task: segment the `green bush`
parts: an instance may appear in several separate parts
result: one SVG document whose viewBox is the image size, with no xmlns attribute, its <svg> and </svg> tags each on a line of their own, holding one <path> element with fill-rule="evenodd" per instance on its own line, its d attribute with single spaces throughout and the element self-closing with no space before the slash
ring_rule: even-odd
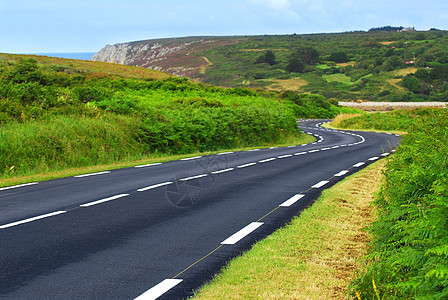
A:
<svg viewBox="0 0 448 300">
<path fill-rule="evenodd" d="M 374 202 L 379 210 L 378 219 L 371 228 L 374 238 L 368 257 L 370 264 L 366 273 L 354 281 L 351 290 L 358 291 L 363 299 L 376 299 L 376 293 L 380 294 L 382 299 L 448 299 L 448 293 L 448 155 L 448 114 L 446 110 L 433 111 L 419 121 L 414 123 L 410 134 L 405 136 L 394 157 L 388 162 L 385 174 L 386 180 L 379 195 Z M 372 287 L 372 280 L 376 281 L 377 291 Z"/>
</svg>

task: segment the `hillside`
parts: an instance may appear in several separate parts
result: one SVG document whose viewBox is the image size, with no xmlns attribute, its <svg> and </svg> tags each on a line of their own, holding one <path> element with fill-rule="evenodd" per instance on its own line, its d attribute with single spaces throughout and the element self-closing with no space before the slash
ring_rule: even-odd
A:
<svg viewBox="0 0 448 300">
<path fill-rule="evenodd" d="M 318 95 L 300 95 L 293 93 L 260 93 L 244 88 L 220 88 L 159 72 L 142 68 L 101 62 L 94 62 L 36 56 L 0 54 L 0 178 L 51 172 L 77 167 L 86 167 L 174 155 L 180 155 L 245 147 L 258 147 L 278 144 L 299 143 L 304 137 L 298 128 L 296 118 L 332 118 L 339 112 L 340 108 Z"/>
<path fill-rule="evenodd" d="M 371 31 L 328 34 L 224 37 L 197 37 L 142 41 L 106 46 L 95 55 L 94 60 L 114 62 L 161 70 L 181 76 L 187 76 L 206 83 L 230 87 L 241 86 L 280 90 L 291 90 L 319 94 L 340 100 L 401 101 L 447 101 L 448 94 L 448 32 L 441 30 L 397 32 L 376 29 Z"/>
</svg>

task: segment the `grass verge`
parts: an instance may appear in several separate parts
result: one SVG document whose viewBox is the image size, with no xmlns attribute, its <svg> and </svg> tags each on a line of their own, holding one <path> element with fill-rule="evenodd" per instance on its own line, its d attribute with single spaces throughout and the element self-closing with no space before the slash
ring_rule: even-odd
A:
<svg viewBox="0 0 448 300">
<path fill-rule="evenodd" d="M 342 299 L 349 298 L 345 293 L 350 280 L 365 266 L 359 258 L 366 254 L 370 239 L 364 228 L 374 220 L 376 214 L 370 205 L 374 195 L 380 188 L 385 161 L 382 160 L 351 176 L 324 192 L 314 205 L 304 211 L 289 224 L 257 244 L 249 251 L 231 261 L 219 276 L 196 293 L 194 300 L 205 299 L 327 299 L 331 298 Z"/>
<path fill-rule="evenodd" d="M 181 155 L 165 155 L 161 154 L 155 157 L 136 160 L 127 160 L 117 163 L 102 165 L 91 166 L 75 168 L 71 168 L 44 173 L 5 178 L 0 178 L 0 187 L 4 187 L 33 182 L 50 180 L 53 179 L 73 176 L 83 174 L 98 172 L 116 169 L 132 167 L 139 165 L 171 161 L 178 160 L 184 158 L 192 157 L 200 155 L 209 155 L 222 152 L 235 151 L 243 151 L 257 148 L 270 147 L 270 146 L 283 147 L 293 145 L 298 145 L 308 143 L 316 140 L 313 136 L 305 134 L 301 134 L 296 137 L 288 137 L 282 144 L 262 145 L 251 147 L 239 148 L 208 152 L 199 152 Z"/>
<path fill-rule="evenodd" d="M 377 132 L 382 132 L 398 134 L 403 135 L 409 133 L 405 131 L 395 130 L 381 130 L 375 129 L 353 128 L 348 128 L 340 126 L 341 123 L 346 120 L 360 116 L 364 115 L 362 114 L 357 114 L 359 113 L 352 114 L 348 113 L 347 115 L 343 113 L 336 116 L 332 122 L 323 124 L 322 127 L 331 128 L 331 129 L 350 130 L 360 131 Z"/>
</svg>

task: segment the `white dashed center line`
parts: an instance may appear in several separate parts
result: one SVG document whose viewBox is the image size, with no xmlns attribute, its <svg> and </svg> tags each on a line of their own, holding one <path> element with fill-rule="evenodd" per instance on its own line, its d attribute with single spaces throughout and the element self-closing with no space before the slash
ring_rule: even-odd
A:
<svg viewBox="0 0 448 300">
<path fill-rule="evenodd" d="M 226 169 L 225 169 L 217 171 L 211 172 L 211 174 L 218 174 L 228 172 L 234 170 L 234 168 L 228 168 Z"/>
<path fill-rule="evenodd" d="M 163 182 L 165 183 L 161 183 L 153 185 L 143 188 L 136 190 L 139 192 L 141 192 L 149 190 L 160 187 L 168 185 L 174 183 L 172 182 Z"/>
<path fill-rule="evenodd" d="M 243 168 L 251 166 L 256 165 L 256 163 L 247 163 L 249 164 L 246 164 L 242 165 L 236 167 L 238 168 Z"/>
<path fill-rule="evenodd" d="M 105 174 L 111 173 L 111 171 L 103 171 L 105 172 L 101 172 L 86 174 L 74 176 L 75 178 L 79 178 L 93 176 Z"/>
<path fill-rule="evenodd" d="M 87 207 L 95 205 L 106 202 L 118 199 L 124 197 L 129 196 L 129 194 L 122 194 L 118 195 L 103 199 L 80 205 L 82 207 Z"/>
<path fill-rule="evenodd" d="M 55 212 L 46 214 L 39 216 L 34 217 L 19 221 L 7 224 L 0 226 L 0 229 L 3 229 L 31 222 L 42 219 L 54 216 L 61 214 L 66 213 L 66 211 L 57 211 Z"/>
</svg>

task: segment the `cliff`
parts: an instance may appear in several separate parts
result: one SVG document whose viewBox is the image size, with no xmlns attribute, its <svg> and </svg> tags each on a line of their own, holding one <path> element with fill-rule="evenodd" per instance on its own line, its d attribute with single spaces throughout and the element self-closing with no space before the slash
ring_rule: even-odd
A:
<svg viewBox="0 0 448 300">
<path fill-rule="evenodd" d="M 107 45 L 94 55 L 92 60 L 106 62 L 135 66 L 171 73 L 180 76 L 194 77 L 198 73 L 210 64 L 207 58 L 200 56 L 199 53 L 207 49 L 237 43 L 235 39 L 228 38 L 206 37 L 189 37 L 185 38 L 159 39 L 116 44 L 114 45 Z"/>
</svg>

